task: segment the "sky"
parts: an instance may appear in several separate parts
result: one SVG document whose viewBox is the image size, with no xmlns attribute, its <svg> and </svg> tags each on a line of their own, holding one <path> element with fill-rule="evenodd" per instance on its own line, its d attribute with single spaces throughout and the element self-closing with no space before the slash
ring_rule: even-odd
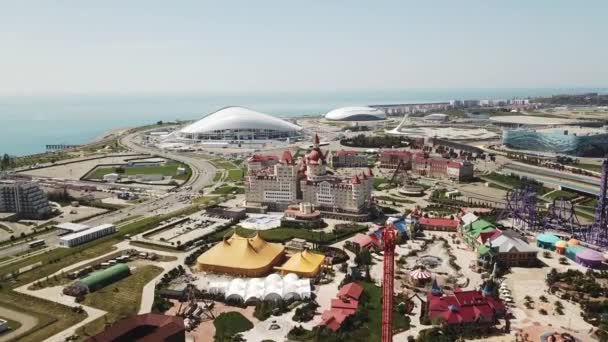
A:
<svg viewBox="0 0 608 342">
<path fill-rule="evenodd" d="M 340 0 L 280 1 L 171 1 L 141 0 L 65 1 L 0 0 L 0 95 L 127 93 L 181 93 L 248 92 L 453 88 L 608 87 L 608 45 L 604 41 L 608 35 L 608 1 L 517 0 L 375 1 Z"/>
</svg>

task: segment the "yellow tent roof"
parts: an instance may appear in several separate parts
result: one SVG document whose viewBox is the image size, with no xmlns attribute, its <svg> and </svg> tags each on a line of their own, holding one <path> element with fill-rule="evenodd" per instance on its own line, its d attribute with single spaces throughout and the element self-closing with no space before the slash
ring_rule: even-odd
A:
<svg viewBox="0 0 608 342">
<path fill-rule="evenodd" d="M 579 243 L 577 239 L 571 238 L 567 243 L 569 246 L 578 245 Z"/>
<path fill-rule="evenodd" d="M 567 245 L 566 241 L 562 240 L 555 242 L 555 247 L 559 248 L 563 248 L 567 247 Z"/>
<path fill-rule="evenodd" d="M 264 240 L 257 234 L 251 238 L 247 238 L 240 236 L 235 232 L 230 238 L 222 241 L 198 257 L 197 262 L 200 264 L 212 265 L 232 268 L 249 269 L 258 269 L 267 266 L 280 254 L 284 252 L 284 246 L 277 243 L 269 243 Z"/>
<path fill-rule="evenodd" d="M 319 266 L 324 262 L 325 256 L 321 254 L 313 253 L 306 250 L 295 254 L 284 264 L 280 267 L 277 268 L 287 272 L 299 273 L 298 274 L 314 272 Z"/>
</svg>

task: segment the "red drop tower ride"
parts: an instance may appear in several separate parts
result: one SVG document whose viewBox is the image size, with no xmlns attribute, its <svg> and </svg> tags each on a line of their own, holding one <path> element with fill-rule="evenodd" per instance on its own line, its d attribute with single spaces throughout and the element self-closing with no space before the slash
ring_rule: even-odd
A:
<svg viewBox="0 0 608 342">
<path fill-rule="evenodd" d="M 393 338 L 392 330 L 393 312 L 394 278 L 394 255 L 396 239 L 396 230 L 392 224 L 386 224 L 382 234 L 382 238 L 384 246 L 383 280 L 382 285 L 382 333 L 381 342 L 392 342 Z"/>
</svg>

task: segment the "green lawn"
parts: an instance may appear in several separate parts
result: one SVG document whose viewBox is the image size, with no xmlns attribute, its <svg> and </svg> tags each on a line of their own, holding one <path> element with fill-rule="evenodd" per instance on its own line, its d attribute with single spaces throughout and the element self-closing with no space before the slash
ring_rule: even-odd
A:
<svg viewBox="0 0 608 342">
<path fill-rule="evenodd" d="M 369 341 L 381 341 L 381 329 L 382 307 L 382 289 L 376 286 L 372 283 L 364 282 L 358 282 L 363 288 L 365 293 L 368 297 L 368 306 L 367 304 L 369 321 L 367 327 L 369 330 Z M 405 330 L 409 325 L 406 321 L 405 316 L 400 315 L 397 311 L 397 300 L 395 300 L 393 322 L 393 332 L 399 332 Z"/>
<path fill-rule="evenodd" d="M 229 169 L 227 170 L 238 168 L 234 163 L 221 159 L 214 159 L 216 160 L 212 160 L 212 163 L 217 166 L 224 169 Z"/>
<path fill-rule="evenodd" d="M 82 320 L 86 317 L 86 313 L 78 313 L 66 306 L 53 302 L 15 292 L 7 288 L 3 288 L 0 292 L 0 306 L 1 306 L 33 316 L 38 319 L 38 323 L 35 328 L 13 340 L 23 342 L 33 342 L 44 341 L 49 337 L 66 329 Z"/>
<path fill-rule="evenodd" d="M 112 323 L 136 314 L 139 310 L 142 294 L 143 287 L 162 272 L 162 268 L 150 265 L 138 267 L 131 275 L 125 278 L 87 295 L 82 303 L 84 305 L 90 306 L 109 312 L 105 316 L 93 321 L 78 329 L 77 334 L 83 336 L 91 336 L 103 331 L 106 322 Z"/>
<path fill-rule="evenodd" d="M 378 177 L 374 177 L 373 180 L 373 185 L 374 189 L 379 190 L 380 185 L 389 183 L 390 180 L 386 178 Z"/>
<path fill-rule="evenodd" d="M 86 317 L 86 314 L 75 312 L 69 307 L 13 291 L 13 288 L 44 278 L 61 269 L 79 262 L 95 258 L 107 253 L 115 249 L 113 245 L 122 240 L 127 233 L 133 235 L 154 228 L 161 222 L 175 216 L 190 214 L 199 209 L 197 206 L 191 206 L 167 215 L 147 218 L 121 226 L 118 232 L 109 236 L 72 248 L 60 248 L 34 256 L 0 268 L 0 278 L 20 268 L 40 261 L 44 264 L 32 271 L 18 275 L 15 280 L 0 282 L 0 305 L 16 310 L 20 310 L 27 314 L 37 317 L 39 322 L 35 329 L 20 337 L 18 341 L 44 341 L 49 337 L 77 323 Z"/>
<path fill-rule="evenodd" d="M 169 161 L 160 167 L 124 167 L 124 176 L 129 176 L 141 174 L 143 175 L 158 174 L 165 176 L 170 176 L 178 180 L 187 180 L 191 175 L 191 170 L 189 166 L 185 164 L 171 161 Z M 103 179 L 103 176 L 112 173 L 118 173 L 118 167 L 100 167 L 96 168 L 86 176 L 86 179 L 93 179 L 98 180 Z M 185 168 L 185 173 L 182 175 L 177 175 L 177 167 L 181 167 Z"/>
<path fill-rule="evenodd" d="M 241 194 L 244 193 L 244 188 L 240 187 L 233 186 L 227 185 L 223 185 L 217 188 L 212 192 L 213 194 L 222 195 L 232 194 L 233 192 L 237 194 Z"/>
<path fill-rule="evenodd" d="M 215 327 L 216 331 L 214 338 L 215 341 L 223 342 L 225 341 L 227 342 L 232 340 L 231 337 L 236 334 L 249 330 L 253 328 L 253 323 L 250 321 L 239 312 L 227 312 L 223 313 L 216 317 L 213 323 Z"/>
<path fill-rule="evenodd" d="M 546 197 L 552 200 L 556 199 L 561 197 L 567 200 L 571 200 L 579 196 L 578 194 L 572 192 L 560 190 L 556 190 L 554 191 L 549 193 L 544 197 Z"/>
<path fill-rule="evenodd" d="M 242 169 L 232 169 L 228 171 L 228 179 L 234 182 L 238 182 L 243 180 L 244 173 Z"/>
<path fill-rule="evenodd" d="M 213 181 L 213 182 L 217 182 L 221 180 L 223 175 L 223 172 L 221 171 L 217 171 L 214 176 Z"/>
</svg>

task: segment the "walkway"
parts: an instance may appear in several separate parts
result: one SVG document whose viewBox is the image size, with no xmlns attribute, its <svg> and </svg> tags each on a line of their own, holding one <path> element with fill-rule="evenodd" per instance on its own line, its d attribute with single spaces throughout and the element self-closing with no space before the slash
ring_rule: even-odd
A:
<svg viewBox="0 0 608 342">
<path fill-rule="evenodd" d="M 88 259 L 64 268 L 48 276 L 58 275 L 62 273 L 67 273 L 93 261 L 102 259 L 118 252 L 130 249 L 134 249 L 143 252 L 153 252 L 159 255 L 170 256 L 175 256 L 178 260 L 167 262 L 159 262 L 154 265 L 164 268 L 164 270 L 161 274 L 145 285 L 142 291 L 142 301 L 140 307 L 139 313 L 147 313 L 151 311 L 154 298 L 154 291 L 156 283 L 161 279 L 164 274 L 178 265 L 183 264 L 185 257 L 190 253 L 185 253 L 177 254 L 147 249 L 143 247 L 135 246 L 130 245 L 128 241 L 124 241 L 114 245 L 117 249 L 98 257 L 94 259 Z M 63 295 L 62 291 L 64 286 L 59 286 L 49 287 L 38 290 L 29 290 L 28 287 L 32 285 L 35 281 L 24 285 L 15 289 L 15 291 L 43 299 L 53 301 L 70 307 L 77 306 L 81 306 L 89 316 L 77 324 L 72 326 L 61 332 L 48 338 L 46 342 L 63 342 L 66 338 L 75 334 L 77 329 L 86 324 L 106 314 L 105 311 L 76 303 L 74 297 Z"/>
<path fill-rule="evenodd" d="M 17 330 L 1 335 L 0 336 L 0 341 L 7 341 L 28 331 L 32 329 L 36 326 L 38 322 L 37 318 L 26 314 L 3 307 L 0 307 L 0 316 L 14 320 L 20 322 L 21 326 Z"/>
</svg>

